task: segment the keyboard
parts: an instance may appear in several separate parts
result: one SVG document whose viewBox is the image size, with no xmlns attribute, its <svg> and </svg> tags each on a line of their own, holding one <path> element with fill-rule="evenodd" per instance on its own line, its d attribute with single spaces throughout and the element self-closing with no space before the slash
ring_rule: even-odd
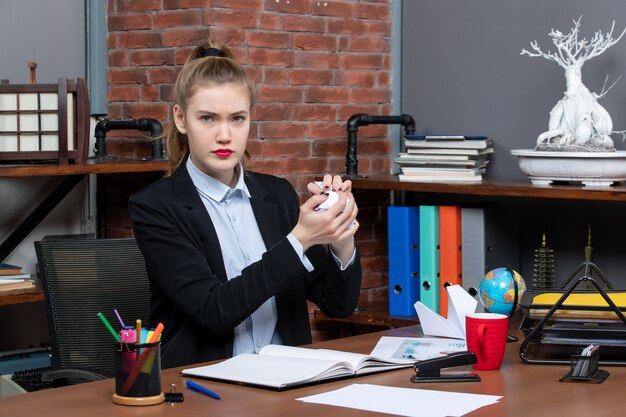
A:
<svg viewBox="0 0 626 417">
<path fill-rule="evenodd" d="M 41 367 L 39 368 L 34 368 L 15 371 L 12 376 L 11 379 L 29 393 L 30 392 L 53 387 L 53 381 L 42 381 L 42 374 L 50 371 L 51 367 Z"/>
</svg>

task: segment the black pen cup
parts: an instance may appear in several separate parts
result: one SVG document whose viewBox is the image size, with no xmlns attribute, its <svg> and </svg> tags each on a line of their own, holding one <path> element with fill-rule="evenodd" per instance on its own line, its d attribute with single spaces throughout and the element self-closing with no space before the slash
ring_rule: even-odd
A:
<svg viewBox="0 0 626 417">
<path fill-rule="evenodd" d="M 597 383 L 602 383 L 609 375 L 609 371 L 598 369 L 599 361 L 599 350 L 596 350 L 593 354 L 589 355 L 575 354 L 571 354 L 571 371 L 569 372 L 560 379 L 560 382 L 576 380 L 581 381 L 591 381 Z"/>
<path fill-rule="evenodd" d="M 113 397 L 113 403 L 124 405 L 151 405 L 163 402 L 164 398 L 161 388 L 161 369 L 160 342 L 139 344 L 135 343 L 115 343 L 115 393 Z"/>
</svg>

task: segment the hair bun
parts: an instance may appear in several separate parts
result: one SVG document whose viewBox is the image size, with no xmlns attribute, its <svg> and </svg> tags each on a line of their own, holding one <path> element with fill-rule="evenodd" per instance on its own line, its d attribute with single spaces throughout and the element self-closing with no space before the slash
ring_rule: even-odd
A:
<svg viewBox="0 0 626 417">
<path fill-rule="evenodd" d="M 223 52 L 219 49 L 211 47 L 209 48 L 205 48 L 204 51 L 204 57 L 208 57 L 212 56 L 219 57 L 223 57 L 225 56 Z"/>
</svg>

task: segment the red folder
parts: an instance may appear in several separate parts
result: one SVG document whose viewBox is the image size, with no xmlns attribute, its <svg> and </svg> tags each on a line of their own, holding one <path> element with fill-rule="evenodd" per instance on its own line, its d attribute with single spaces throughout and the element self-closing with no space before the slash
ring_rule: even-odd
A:
<svg viewBox="0 0 626 417">
<path fill-rule="evenodd" d="M 440 278 L 439 282 L 440 306 L 440 315 L 447 318 L 448 302 L 447 286 L 456 284 L 461 285 L 462 260 L 461 251 L 461 212 L 460 207 L 454 206 L 440 206 L 439 210 L 440 254 Z"/>
</svg>

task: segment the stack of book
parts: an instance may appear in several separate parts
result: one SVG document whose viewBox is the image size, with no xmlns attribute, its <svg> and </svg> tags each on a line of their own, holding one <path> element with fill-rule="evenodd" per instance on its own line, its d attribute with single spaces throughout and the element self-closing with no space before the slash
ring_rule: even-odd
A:
<svg viewBox="0 0 626 417">
<path fill-rule="evenodd" d="M 433 135 L 407 135 L 405 139 L 406 152 L 401 153 L 394 160 L 403 171 L 399 176 L 400 181 L 421 181 L 430 182 L 434 181 L 453 182 L 481 182 L 487 166 L 489 155 L 494 152 L 492 141 L 485 136 L 455 136 Z"/>
<path fill-rule="evenodd" d="M 29 288 L 34 287 L 34 282 L 31 278 L 30 274 L 24 274 L 21 267 L 4 263 L 0 263 L 0 292 L 5 291 Z"/>
</svg>

